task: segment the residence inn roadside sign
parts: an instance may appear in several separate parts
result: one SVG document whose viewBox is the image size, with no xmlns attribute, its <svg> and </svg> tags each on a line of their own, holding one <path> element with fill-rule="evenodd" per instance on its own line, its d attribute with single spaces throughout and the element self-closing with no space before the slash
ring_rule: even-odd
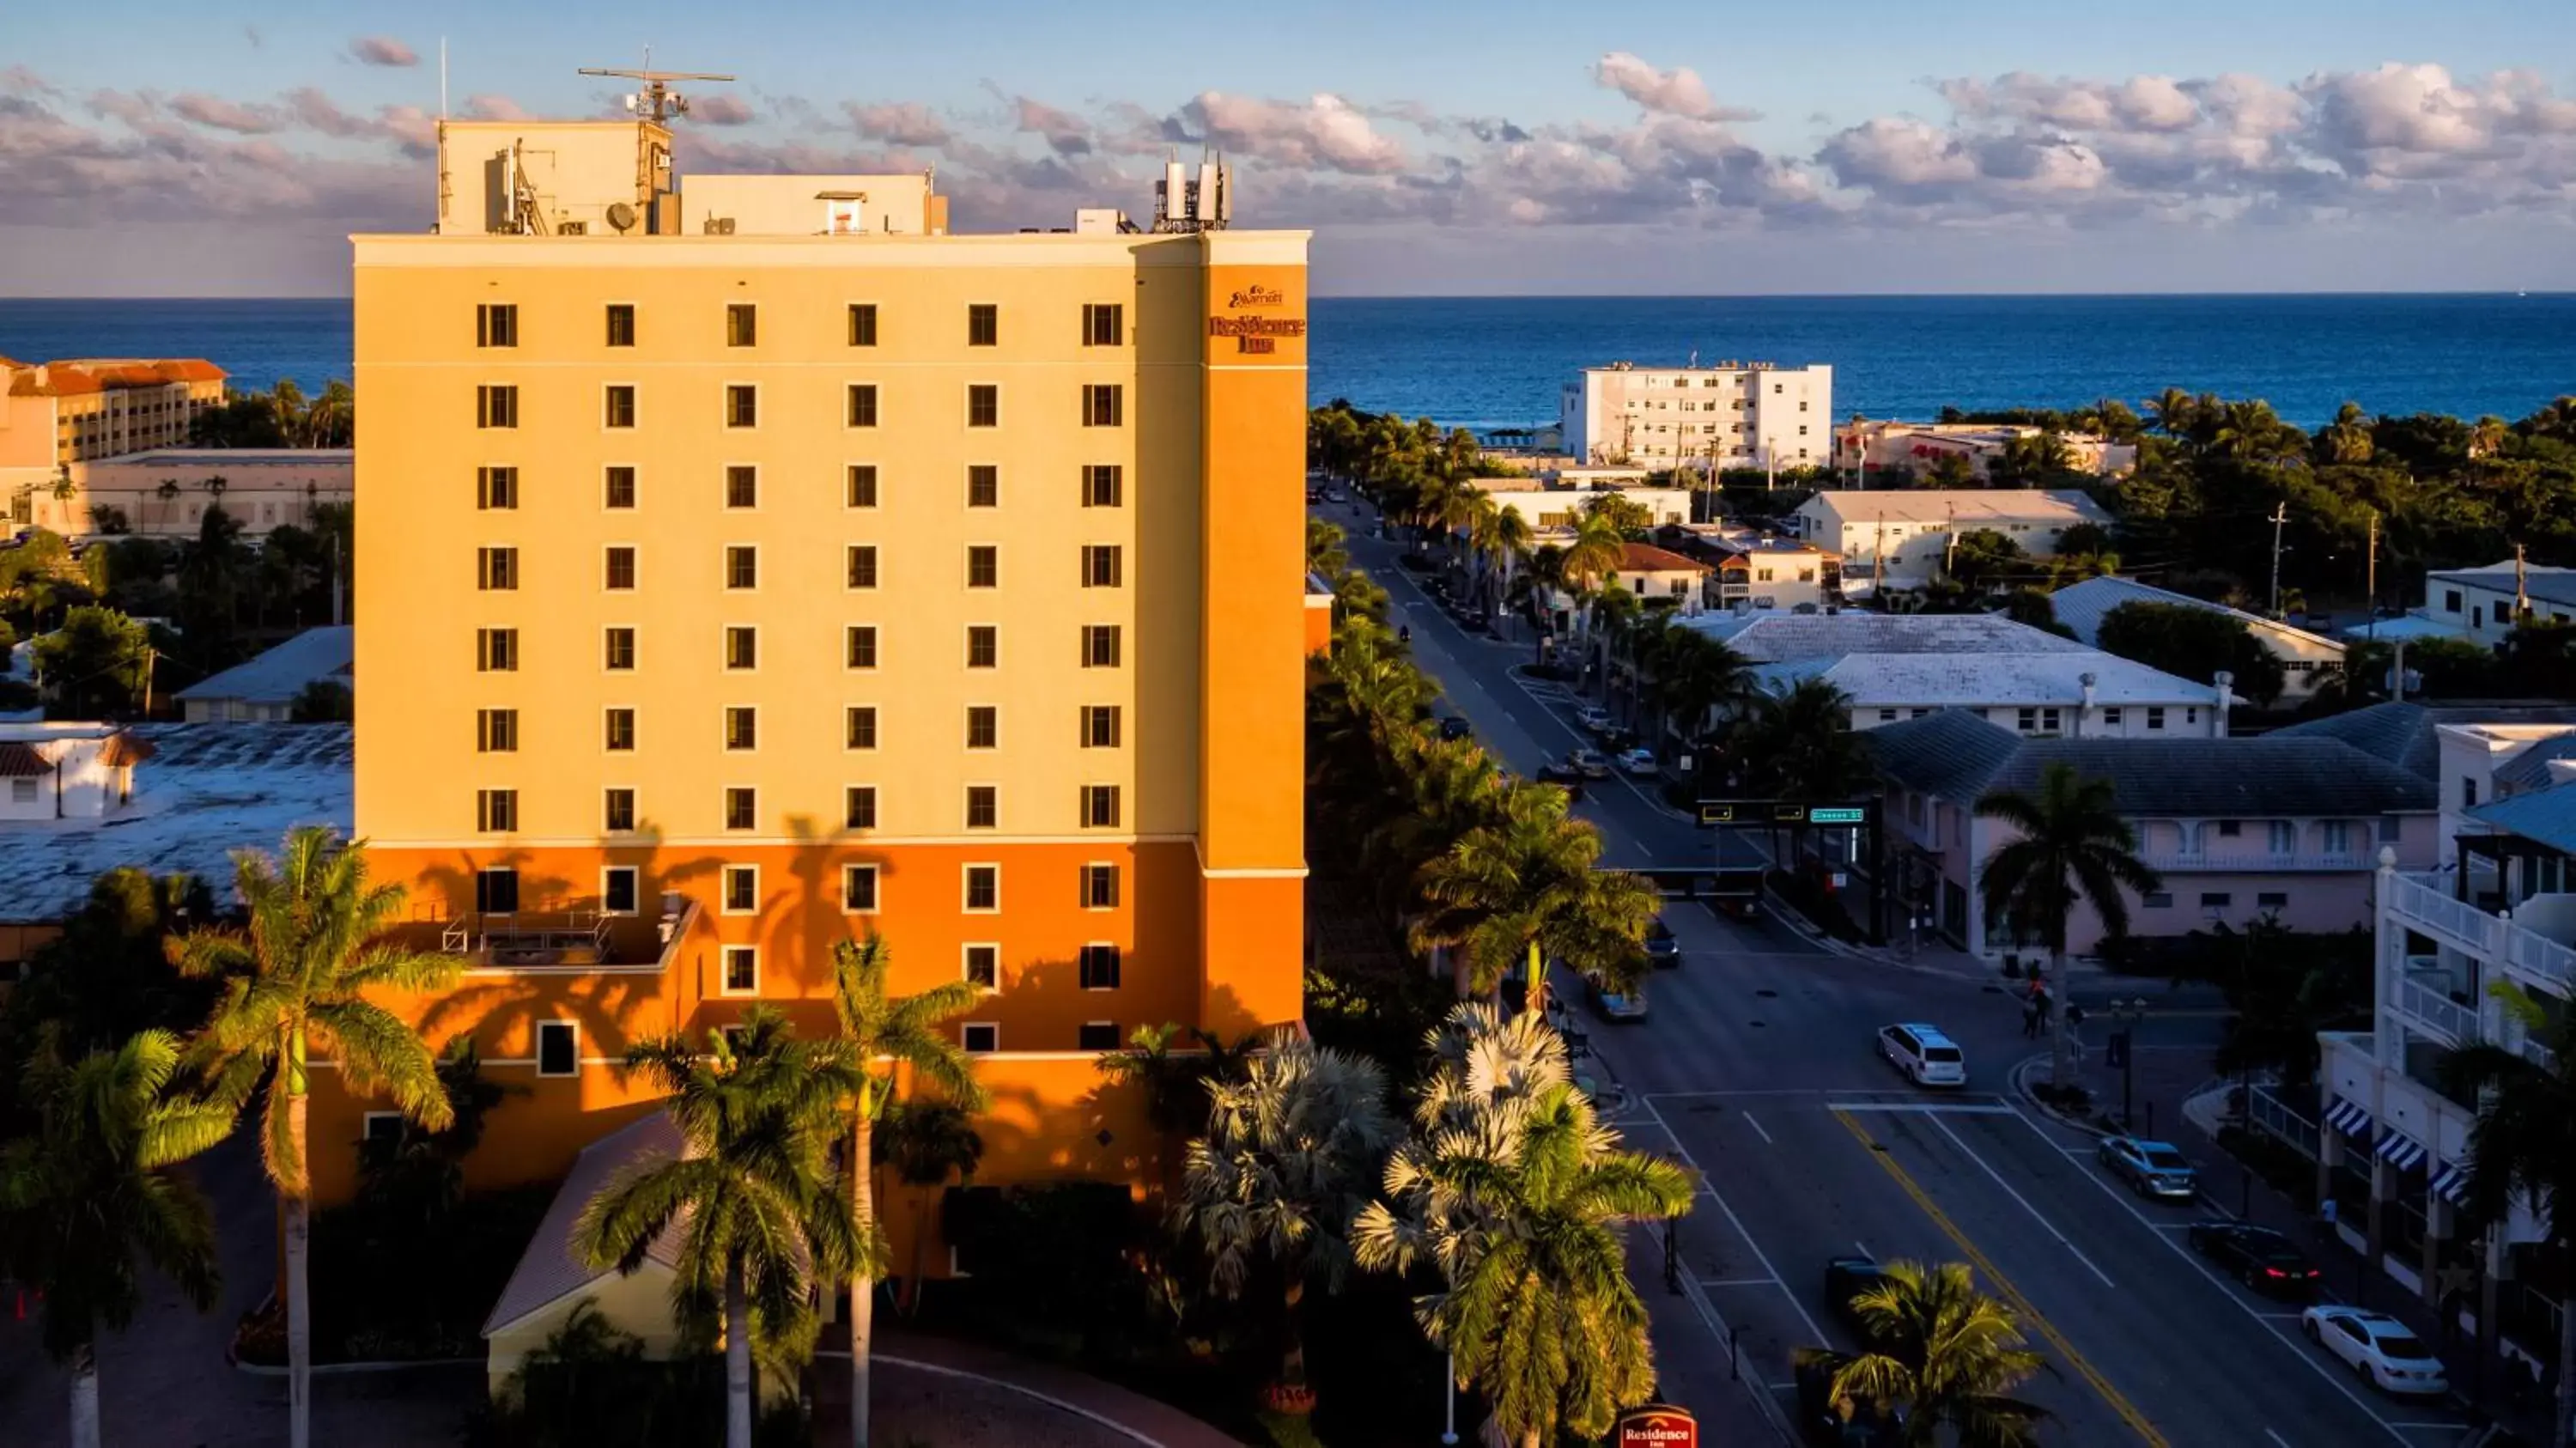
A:
<svg viewBox="0 0 2576 1448">
<path fill-rule="evenodd" d="M 1665 1404 L 1649 1403 L 1626 1411 L 1619 1418 L 1612 1438 L 1613 1448 L 1699 1448 L 1699 1435 L 1695 1417 L 1686 1409 Z"/>
</svg>

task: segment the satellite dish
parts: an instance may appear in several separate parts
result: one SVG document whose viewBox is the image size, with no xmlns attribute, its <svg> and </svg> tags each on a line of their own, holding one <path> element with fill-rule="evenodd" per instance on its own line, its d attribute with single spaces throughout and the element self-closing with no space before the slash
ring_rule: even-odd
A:
<svg viewBox="0 0 2576 1448">
<path fill-rule="evenodd" d="M 636 224 L 637 216 L 634 206 L 625 202 L 613 202 L 606 208 L 606 219 L 615 230 L 622 233 L 628 231 Z"/>
</svg>

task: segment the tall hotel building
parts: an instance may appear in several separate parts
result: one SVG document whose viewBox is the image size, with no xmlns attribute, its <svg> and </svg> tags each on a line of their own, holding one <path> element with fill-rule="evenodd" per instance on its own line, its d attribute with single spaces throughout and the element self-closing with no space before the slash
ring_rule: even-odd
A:
<svg viewBox="0 0 2576 1448">
<path fill-rule="evenodd" d="M 1148 235 L 1098 211 L 1064 232 L 952 236 L 928 176 L 672 176 L 669 132 L 654 121 L 444 124 L 434 230 L 355 238 L 356 385 L 366 407 L 357 544 L 358 824 L 379 874 L 409 887 L 415 941 L 467 959 L 454 989 L 401 1003 L 436 1045 L 470 1032 L 490 1075 L 512 1086 L 468 1172 L 478 1184 L 547 1177 L 652 1104 L 616 1063 L 639 1037 L 716 1029 L 767 1002 L 828 1033 L 833 943 L 877 931 L 894 951 L 898 994 L 963 977 L 987 993 L 955 1029 L 994 1091 L 981 1182 L 1154 1176 L 1160 1152 L 1138 1098 L 1103 1083 L 1094 1058 L 1140 1025 L 1173 1022 L 1231 1036 L 1301 1018 L 1306 233 L 1210 229 Z M 379 1123 L 323 1073 L 314 1124 L 325 1196 L 352 1189 L 354 1141 Z"/>
</svg>

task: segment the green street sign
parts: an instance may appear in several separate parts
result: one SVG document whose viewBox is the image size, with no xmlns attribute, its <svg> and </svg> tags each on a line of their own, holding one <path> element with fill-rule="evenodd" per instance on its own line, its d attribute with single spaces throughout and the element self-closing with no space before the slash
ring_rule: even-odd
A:
<svg viewBox="0 0 2576 1448">
<path fill-rule="evenodd" d="M 1860 824 L 1865 822 L 1866 810 L 1860 807 L 1813 807 L 1808 812 L 1809 822 L 1815 824 Z"/>
</svg>

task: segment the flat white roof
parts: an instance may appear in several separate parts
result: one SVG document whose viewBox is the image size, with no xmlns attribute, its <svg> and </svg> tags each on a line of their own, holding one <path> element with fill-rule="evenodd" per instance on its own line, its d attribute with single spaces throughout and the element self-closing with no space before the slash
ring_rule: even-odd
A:
<svg viewBox="0 0 2576 1448">
<path fill-rule="evenodd" d="M 1847 523 L 1954 523 L 1976 526 L 1997 522 L 2043 523 L 2059 527 L 2082 522 L 2108 526 L 2112 515 L 2083 493 L 2070 490 L 1959 489 L 1953 490 L 1880 489 L 1821 491 L 1801 506 L 1800 511 L 1822 510 Z"/>
</svg>

